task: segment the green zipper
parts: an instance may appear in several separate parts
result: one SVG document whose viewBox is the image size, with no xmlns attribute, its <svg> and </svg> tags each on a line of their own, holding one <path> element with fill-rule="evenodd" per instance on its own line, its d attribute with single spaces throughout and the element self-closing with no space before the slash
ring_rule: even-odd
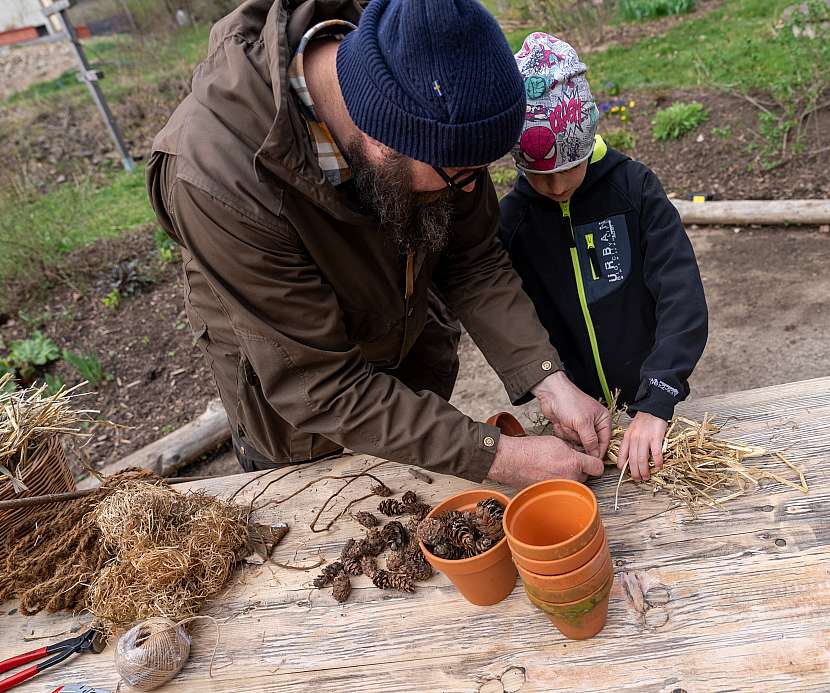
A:
<svg viewBox="0 0 830 693">
<path fill-rule="evenodd" d="M 606 402 L 610 404 L 612 400 L 602 364 L 592 318 L 589 310 L 585 293 L 584 284 L 577 251 L 575 234 L 570 213 L 570 201 L 560 202 L 561 213 L 568 221 L 573 241 L 570 251 L 574 273 L 580 304 L 587 330 L 597 374 L 599 379 Z"/>
</svg>

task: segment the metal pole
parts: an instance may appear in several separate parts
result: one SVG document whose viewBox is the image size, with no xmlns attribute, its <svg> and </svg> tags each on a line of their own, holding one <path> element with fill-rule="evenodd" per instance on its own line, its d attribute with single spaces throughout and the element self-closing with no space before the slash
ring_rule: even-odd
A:
<svg viewBox="0 0 830 693">
<path fill-rule="evenodd" d="M 125 170 L 129 172 L 133 171 L 135 167 L 134 162 L 130 155 L 119 127 L 109 108 L 104 95 L 98 84 L 100 74 L 91 68 L 73 25 L 67 14 L 69 4 L 67 0 L 59 0 L 44 8 L 44 12 L 47 16 L 55 14 L 59 17 L 66 35 L 73 47 L 79 67 L 78 79 L 86 84 L 120 156 Z"/>
</svg>

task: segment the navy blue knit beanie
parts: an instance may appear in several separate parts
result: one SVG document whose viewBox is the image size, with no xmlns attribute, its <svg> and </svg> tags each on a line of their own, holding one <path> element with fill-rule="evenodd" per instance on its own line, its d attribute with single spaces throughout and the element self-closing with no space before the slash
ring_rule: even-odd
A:
<svg viewBox="0 0 830 693">
<path fill-rule="evenodd" d="M 511 150 L 523 126 L 525 114 L 525 91 L 514 57 L 496 21 L 477 0 L 371 0 L 362 15 L 357 30 L 347 34 L 338 48 L 336 66 L 341 89 L 349 114 L 359 129 L 399 153 L 434 166 L 463 167 L 488 164 Z"/>
</svg>

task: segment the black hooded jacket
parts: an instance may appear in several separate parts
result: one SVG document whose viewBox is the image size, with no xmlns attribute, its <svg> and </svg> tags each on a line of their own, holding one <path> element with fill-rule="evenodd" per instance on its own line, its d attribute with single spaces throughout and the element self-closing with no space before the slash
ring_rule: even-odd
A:
<svg viewBox="0 0 830 693">
<path fill-rule="evenodd" d="M 655 174 L 642 164 L 609 147 L 599 137 L 584 181 L 568 203 L 558 203 L 535 192 L 522 174 L 511 191 L 501 202 L 501 238 L 572 381 L 586 393 L 606 399 L 618 387 L 631 415 L 641 410 L 668 420 L 676 405 L 689 394 L 688 379 L 702 353 L 707 339 L 708 314 L 700 275 L 693 249 L 675 207 L 671 204 Z"/>
</svg>

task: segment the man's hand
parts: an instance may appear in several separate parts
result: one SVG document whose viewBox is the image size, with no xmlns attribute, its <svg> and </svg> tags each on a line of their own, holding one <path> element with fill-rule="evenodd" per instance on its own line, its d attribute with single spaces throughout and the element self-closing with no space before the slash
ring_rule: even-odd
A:
<svg viewBox="0 0 830 693">
<path fill-rule="evenodd" d="M 620 449 L 616 466 L 622 470 L 627 460 L 631 477 L 636 480 L 646 480 L 650 479 L 649 466 L 649 456 L 654 462 L 655 470 L 663 467 L 662 447 L 668 424 L 662 418 L 640 411 L 635 416 L 625 433 Z"/>
<path fill-rule="evenodd" d="M 605 456 L 610 441 L 611 431 L 611 416 L 607 409 L 584 393 L 572 383 L 562 371 L 558 371 L 543 380 L 531 390 L 538 400 L 542 414 L 552 423 L 555 435 L 565 440 L 580 444 L 589 455 L 601 459 Z"/>
<path fill-rule="evenodd" d="M 488 474 L 489 479 L 516 488 L 521 488 L 540 481 L 555 478 L 564 478 L 584 482 L 589 476 L 599 476 L 603 473 L 604 463 L 598 458 L 589 456 L 575 449 L 564 441 L 552 436 L 511 437 L 506 435 L 500 435 L 495 459 Z"/>
</svg>

